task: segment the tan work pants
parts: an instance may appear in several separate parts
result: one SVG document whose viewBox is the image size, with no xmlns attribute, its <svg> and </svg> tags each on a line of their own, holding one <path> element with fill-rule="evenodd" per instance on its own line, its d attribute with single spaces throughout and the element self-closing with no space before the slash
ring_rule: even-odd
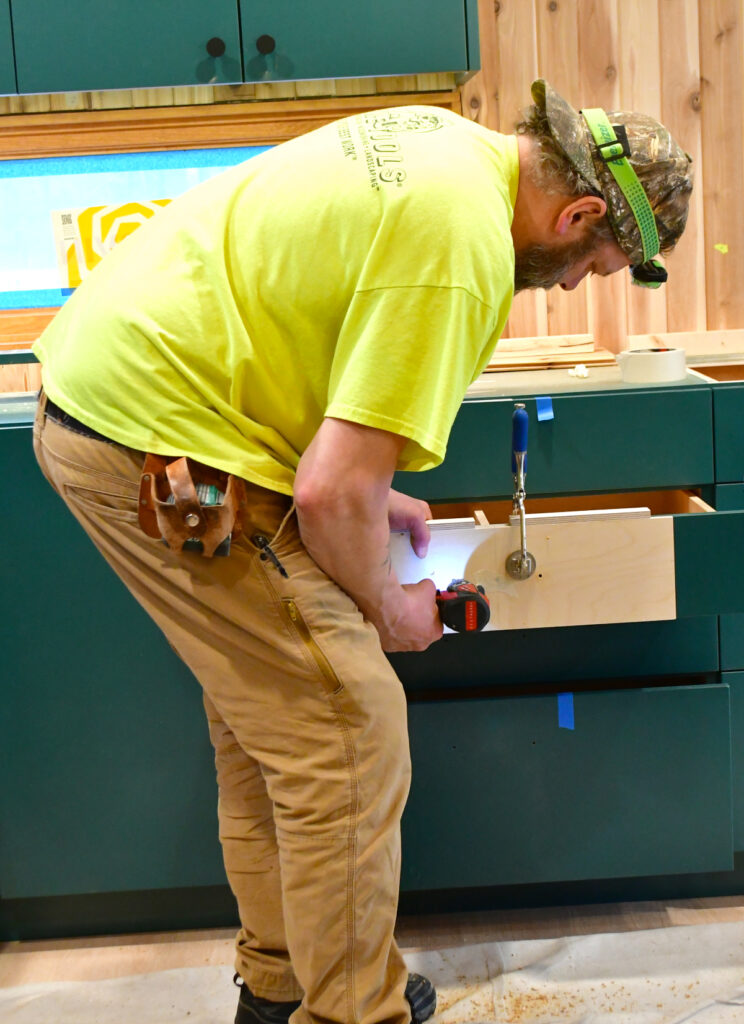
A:
<svg viewBox="0 0 744 1024">
<path fill-rule="evenodd" d="M 400 856 L 399 823 L 409 787 L 410 772 L 405 699 L 400 683 L 381 651 L 378 635 L 346 594 L 314 562 L 303 547 L 288 497 L 248 484 L 249 524 L 227 557 L 206 558 L 196 553 L 176 553 L 141 532 L 137 518 L 137 496 L 143 453 L 80 435 L 43 415 L 43 394 L 34 432 L 35 453 L 43 472 L 103 555 L 201 683 L 215 752 L 219 790 L 219 827 L 227 875 L 238 904 L 242 927 L 237 938 L 236 968 L 255 995 L 276 1000 L 304 999 L 292 1024 L 320 1021 L 344 1024 L 407 1024 L 411 1015 L 403 993 L 408 974 L 393 937 L 398 895 Z M 289 576 L 285 580 L 250 539 L 258 534 L 267 538 Z"/>
</svg>

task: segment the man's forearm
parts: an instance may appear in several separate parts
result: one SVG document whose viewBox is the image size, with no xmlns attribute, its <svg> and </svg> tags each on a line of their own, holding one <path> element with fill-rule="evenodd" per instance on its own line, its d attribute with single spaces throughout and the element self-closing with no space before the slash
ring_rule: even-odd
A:
<svg viewBox="0 0 744 1024">
<path fill-rule="evenodd" d="M 386 492 L 377 494 L 357 491 L 338 495 L 331 499 L 297 508 L 301 536 L 307 549 L 319 566 L 351 596 L 368 619 L 379 626 L 396 617 L 396 606 L 403 601 L 404 594 L 390 562 L 390 533 L 388 521 Z"/>
<path fill-rule="evenodd" d="M 378 631 L 385 651 L 423 650 L 440 637 L 442 630 L 435 601 L 436 588 L 431 580 L 401 586 L 390 564 L 390 488 L 399 453 L 406 440 L 393 434 L 330 417 L 324 421 L 299 462 L 295 478 L 294 495 L 302 541 L 319 566 L 347 592 Z M 425 541 L 424 504 L 397 495 L 395 517 L 417 533 L 419 547 Z"/>
</svg>

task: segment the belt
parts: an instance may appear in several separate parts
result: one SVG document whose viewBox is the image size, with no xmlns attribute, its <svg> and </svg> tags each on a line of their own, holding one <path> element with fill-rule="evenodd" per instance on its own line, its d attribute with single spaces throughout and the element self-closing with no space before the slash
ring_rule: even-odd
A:
<svg viewBox="0 0 744 1024">
<path fill-rule="evenodd" d="M 53 421 L 66 428 L 81 435 L 111 444 L 116 444 L 111 439 L 83 423 L 62 409 L 46 397 L 45 414 Z"/>
</svg>

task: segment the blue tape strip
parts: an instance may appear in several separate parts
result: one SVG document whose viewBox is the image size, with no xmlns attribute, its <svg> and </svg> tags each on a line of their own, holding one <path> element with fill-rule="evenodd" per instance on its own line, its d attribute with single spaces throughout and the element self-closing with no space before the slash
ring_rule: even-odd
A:
<svg viewBox="0 0 744 1024">
<path fill-rule="evenodd" d="M 552 399 L 549 397 L 536 397 L 537 413 L 537 421 L 550 420 L 554 419 L 554 413 L 552 403 Z"/>
<path fill-rule="evenodd" d="M 574 729 L 574 710 L 573 693 L 560 693 L 557 695 L 558 705 L 558 720 L 559 728 Z"/>
<path fill-rule="evenodd" d="M 211 167 L 230 167 L 268 150 L 271 146 L 244 146 L 238 147 L 198 150 L 177 150 L 43 158 L 25 158 L 0 162 L 0 178 L 111 172 L 128 172 L 140 170 Z"/>
<path fill-rule="evenodd" d="M 62 305 L 68 296 L 72 293 L 73 289 L 44 289 L 21 291 L 0 292 L 0 309 L 15 309 L 57 307 Z"/>
</svg>

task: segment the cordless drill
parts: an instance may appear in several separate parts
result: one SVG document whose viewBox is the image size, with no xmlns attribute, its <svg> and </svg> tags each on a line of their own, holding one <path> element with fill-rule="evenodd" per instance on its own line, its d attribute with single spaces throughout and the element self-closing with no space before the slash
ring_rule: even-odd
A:
<svg viewBox="0 0 744 1024">
<path fill-rule="evenodd" d="M 445 591 L 437 590 L 437 603 L 441 620 L 444 625 L 457 632 L 481 631 L 490 620 L 490 604 L 483 587 L 461 579 L 452 581 Z"/>
</svg>

